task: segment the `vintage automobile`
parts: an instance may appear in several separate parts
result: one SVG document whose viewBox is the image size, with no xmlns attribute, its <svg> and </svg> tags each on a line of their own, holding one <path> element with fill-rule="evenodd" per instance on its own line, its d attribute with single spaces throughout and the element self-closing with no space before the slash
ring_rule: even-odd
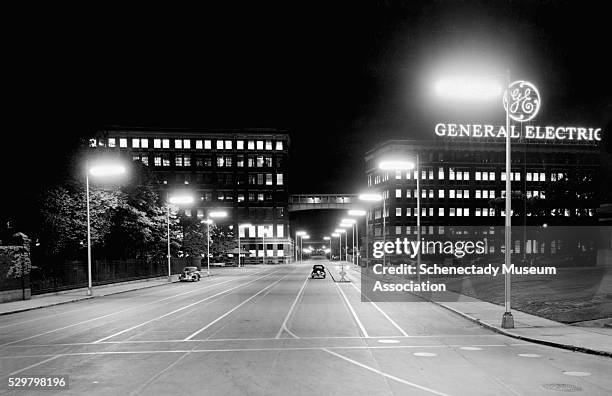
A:
<svg viewBox="0 0 612 396">
<path fill-rule="evenodd" d="M 179 276 L 179 281 L 191 281 L 196 282 L 194 281 L 199 281 L 201 277 L 198 267 L 197 267 L 187 266 L 189 267 L 184 267 L 183 270 Z"/>
<path fill-rule="evenodd" d="M 323 265 L 317 264 L 312 266 L 311 278 L 313 279 L 317 278 L 321 278 L 325 279 L 326 275 L 325 272 L 325 268 Z"/>
</svg>

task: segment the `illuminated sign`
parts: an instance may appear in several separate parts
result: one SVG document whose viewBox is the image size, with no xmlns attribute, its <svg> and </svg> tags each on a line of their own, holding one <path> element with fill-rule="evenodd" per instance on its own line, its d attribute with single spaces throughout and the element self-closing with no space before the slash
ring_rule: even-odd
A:
<svg viewBox="0 0 612 396">
<path fill-rule="evenodd" d="M 529 82 L 521 80 L 511 83 L 508 90 L 504 93 L 503 100 L 504 109 L 508 112 L 509 117 L 518 122 L 525 122 L 534 118 L 538 112 L 541 102 L 539 93 L 535 86 Z M 510 94 L 510 102 L 508 105 L 508 91 Z"/>
<path fill-rule="evenodd" d="M 523 138 L 537 140 L 557 140 L 580 141 L 601 141 L 601 128 L 593 128 L 562 126 L 537 126 L 527 125 L 523 127 Z M 485 124 L 466 124 L 440 123 L 435 125 L 435 132 L 436 136 L 486 138 L 506 138 L 507 135 L 505 126 L 497 126 Z M 510 137 L 514 139 L 519 139 L 521 135 L 520 131 L 514 125 L 510 127 Z"/>
</svg>

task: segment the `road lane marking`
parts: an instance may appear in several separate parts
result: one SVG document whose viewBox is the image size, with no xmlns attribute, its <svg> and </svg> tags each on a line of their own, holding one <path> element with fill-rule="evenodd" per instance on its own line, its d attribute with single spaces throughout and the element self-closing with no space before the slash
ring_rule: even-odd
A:
<svg viewBox="0 0 612 396">
<path fill-rule="evenodd" d="M 42 333 L 6 343 L 0 345 L 2 347 L 41 336 L 76 326 L 112 316 L 121 313 L 151 305 L 177 297 L 198 291 L 205 290 L 215 286 L 238 280 L 244 277 L 241 276 L 224 281 L 204 286 L 200 288 L 181 293 L 167 297 L 144 304 L 117 311 L 101 316 L 76 323 Z M 266 271 L 264 270 L 253 274 L 243 275 L 246 276 L 255 275 Z M 88 301 L 91 299 L 86 299 L 84 301 Z M 274 272 L 281 271 L 279 270 Z"/>
<path fill-rule="evenodd" d="M 24 368 L 18 370 L 6 375 L 3 375 L 3 377 L 8 377 L 16 375 L 22 372 L 35 367 L 39 366 L 48 362 L 56 359 L 64 355 L 60 354 L 58 355 L 54 355 L 51 357 L 42 361 L 28 366 Z"/>
<path fill-rule="evenodd" d="M 413 353 L 414 356 L 423 357 L 433 357 L 437 356 L 437 354 L 428 352 L 417 352 Z"/>
<path fill-rule="evenodd" d="M 385 377 L 409 386 L 440 396 L 449 396 L 448 394 L 437 391 L 432 389 L 397 377 L 361 363 L 347 357 L 324 348 L 323 350 L 328 353 L 365 369 L 373 372 Z"/>
<path fill-rule="evenodd" d="M 296 347 L 280 347 L 258 348 L 231 348 L 209 349 L 188 349 L 166 350 L 107 351 L 87 352 L 64 352 L 60 354 L 15 355 L 0 358 L 1 359 L 35 358 L 42 357 L 76 356 L 93 355 L 130 354 L 151 354 L 184 353 L 189 352 L 198 353 L 227 352 L 248 352 L 255 351 L 259 352 L 272 351 L 286 351 L 319 350 L 329 349 L 338 350 L 351 349 L 358 350 L 379 349 L 383 350 L 404 349 L 413 349 L 417 348 L 421 349 L 432 348 L 458 348 L 462 345 L 434 345 L 430 346 L 416 345 L 391 345 L 385 346 L 381 345 L 363 346 L 326 346 Z M 477 345 L 480 347 L 511 347 L 511 345 L 499 344 L 493 344 L 489 345 Z"/>
<path fill-rule="evenodd" d="M 135 329 L 147 324 L 158 320 L 173 314 L 184 310 L 198 304 L 241 287 L 243 287 L 256 281 L 272 275 L 277 272 L 282 270 L 277 270 L 261 277 L 255 279 L 246 283 L 238 285 L 215 294 L 182 307 L 160 316 L 139 324 L 123 330 L 93 342 L 95 344 L 102 342 L 119 335 Z"/>
<path fill-rule="evenodd" d="M 280 282 L 285 278 L 291 274 L 287 274 L 278 280 L 267 286 L 241 303 L 217 318 L 200 329 L 194 332 L 184 339 L 184 341 L 188 341 L 192 339 L 197 335 L 204 331 L 236 310 L 263 292 L 271 288 Z"/>
<path fill-rule="evenodd" d="M 283 331 L 284 330 L 295 338 L 300 338 L 292 332 L 287 328 L 287 324 L 296 306 L 298 301 L 303 293 L 304 290 L 310 276 L 308 275 L 302 285 L 287 314 L 284 319 L 282 324 L 275 338 L 279 339 Z"/>
<path fill-rule="evenodd" d="M 131 392 L 130 391 L 130 395 L 136 395 L 138 394 L 145 388 L 154 381 L 160 376 L 169 370 L 184 359 L 186 357 L 191 353 L 189 351 L 181 356 L 175 361 L 169 365 L 165 368 L 161 370 L 140 386 L 135 390 Z"/>
<path fill-rule="evenodd" d="M 403 336 L 408 337 L 408 334 L 393 320 L 376 304 L 365 295 L 361 294 L 361 290 L 351 282 L 351 284 L 355 289 L 359 291 L 361 295 L 362 295 L 387 319 Z"/>
<path fill-rule="evenodd" d="M 341 294 L 350 311 L 358 325 L 364 338 L 369 338 L 369 336 L 366 330 L 361 322 L 357 316 L 357 315 L 349 301 L 344 293 L 337 283 L 334 282 L 334 285 L 337 287 Z"/>
</svg>

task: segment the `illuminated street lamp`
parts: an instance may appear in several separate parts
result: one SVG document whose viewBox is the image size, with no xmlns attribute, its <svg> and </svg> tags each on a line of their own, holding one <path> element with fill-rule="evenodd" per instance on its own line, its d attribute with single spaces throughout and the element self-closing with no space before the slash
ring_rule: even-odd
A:
<svg viewBox="0 0 612 396">
<path fill-rule="evenodd" d="M 350 218 L 344 218 L 341 220 L 342 224 L 348 224 L 351 226 L 352 236 L 352 260 L 353 264 L 356 264 L 355 259 L 355 242 L 356 238 L 355 234 L 355 230 L 357 223 L 358 222 L 354 219 Z"/>
<path fill-rule="evenodd" d="M 345 223 L 343 222 L 339 224 L 339 227 L 346 229 L 346 228 L 350 228 L 353 233 L 353 256 L 354 254 L 354 235 L 353 224 Z M 345 260 L 348 261 L 348 238 L 346 230 L 345 231 Z"/>
<path fill-rule="evenodd" d="M 346 230 L 342 228 L 338 228 L 334 230 L 335 233 L 340 234 L 346 234 Z M 341 236 L 340 239 L 340 261 L 342 261 L 342 251 Z M 345 254 L 345 258 L 346 260 L 346 256 Z M 346 235 L 345 236 L 346 238 Z"/>
<path fill-rule="evenodd" d="M 194 203 L 194 197 L 189 194 L 183 194 L 179 195 L 168 196 L 167 214 L 167 255 L 168 277 L 168 281 L 171 282 L 171 261 L 170 238 L 170 204 L 177 205 L 188 205 Z"/>
<path fill-rule="evenodd" d="M 243 228 L 247 227 L 252 227 L 252 225 L 248 223 L 243 223 L 245 224 L 239 224 L 238 227 L 238 268 L 240 268 L 241 249 L 240 233 L 240 229 Z"/>
<path fill-rule="evenodd" d="M 304 231 L 302 230 L 294 232 L 296 236 L 295 239 L 295 249 L 294 247 L 295 255 L 295 261 L 298 261 L 298 246 L 299 244 L 298 237 L 303 237 L 301 236 L 308 234 Z M 300 256 L 301 258 L 301 255 Z M 300 260 L 301 262 L 301 259 Z"/>
<path fill-rule="evenodd" d="M 368 213 L 364 210 L 358 209 L 353 209 L 348 211 L 348 215 L 356 217 L 364 216 Z M 359 256 L 360 258 L 359 251 L 360 253 L 359 244 L 359 233 L 358 226 L 359 222 L 355 222 L 356 234 L 356 248 L 358 253 L 357 258 L 357 265 L 359 265 Z"/>
<path fill-rule="evenodd" d="M 511 182 L 512 178 L 511 165 L 511 141 L 510 118 L 519 122 L 525 122 L 534 118 L 539 111 L 540 103 L 540 96 L 535 86 L 527 81 L 520 80 L 511 83 L 510 71 L 505 72 L 505 91 L 502 96 L 502 101 L 505 112 L 505 130 L 506 134 L 505 149 L 506 154 L 505 169 L 506 174 L 505 193 L 505 242 L 504 263 L 508 268 L 511 264 Z M 435 90 L 438 96 L 458 100 L 467 100 L 480 101 L 497 98 L 503 93 L 502 84 L 496 81 L 498 76 L 479 77 L 475 78 L 466 76 L 451 78 L 439 81 L 435 86 Z M 504 296 L 505 304 L 505 311 L 502 317 L 501 328 L 514 328 L 514 322 L 511 310 L 511 281 L 510 272 L 505 272 L 505 291 Z"/>
<path fill-rule="evenodd" d="M 382 195 L 377 193 L 363 193 L 358 196 L 359 199 L 363 201 L 373 202 L 382 201 L 383 203 L 383 211 L 382 215 L 383 221 L 383 243 L 384 245 L 385 233 L 385 226 L 386 228 L 385 219 L 385 201 Z M 368 216 L 366 216 L 366 260 L 368 266 L 369 264 L 369 235 Z M 384 260 L 384 248 L 383 250 L 383 262 Z"/>
<path fill-rule="evenodd" d="M 92 263 L 91 254 L 91 235 L 90 212 L 89 181 L 89 175 L 104 180 L 118 176 L 123 175 L 127 172 L 126 168 L 122 163 L 101 162 L 88 167 L 86 170 L 86 199 L 87 221 L 87 252 L 88 274 L 88 284 L 87 295 L 90 296 L 93 294 L 92 285 L 92 280 L 91 267 Z"/>
<path fill-rule="evenodd" d="M 210 276 L 210 225 L 213 224 L 213 220 L 210 218 L 223 218 L 227 216 L 227 211 L 211 211 L 208 215 L 209 218 L 200 222 L 207 224 L 207 275 Z"/>
</svg>

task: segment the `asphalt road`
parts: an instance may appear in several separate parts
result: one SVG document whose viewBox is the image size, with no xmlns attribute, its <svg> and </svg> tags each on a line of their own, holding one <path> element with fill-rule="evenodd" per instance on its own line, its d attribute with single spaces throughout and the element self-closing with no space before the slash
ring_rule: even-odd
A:
<svg viewBox="0 0 612 396">
<path fill-rule="evenodd" d="M 336 283 L 330 278 L 309 280 L 311 261 L 301 265 L 266 266 L 213 270 L 216 274 L 197 283 L 178 283 L 103 297 L 0 317 L 0 394 L 33 394 L 37 392 L 7 390 L 8 376 L 65 375 L 69 376 L 69 389 L 55 392 L 46 389 L 39 394 L 110 395 L 294 395 L 542 395 L 566 392 L 588 395 L 612 395 L 612 359 L 557 349 L 520 341 L 491 332 L 442 308 L 426 302 L 379 303 L 361 302 L 358 283 Z"/>
</svg>

